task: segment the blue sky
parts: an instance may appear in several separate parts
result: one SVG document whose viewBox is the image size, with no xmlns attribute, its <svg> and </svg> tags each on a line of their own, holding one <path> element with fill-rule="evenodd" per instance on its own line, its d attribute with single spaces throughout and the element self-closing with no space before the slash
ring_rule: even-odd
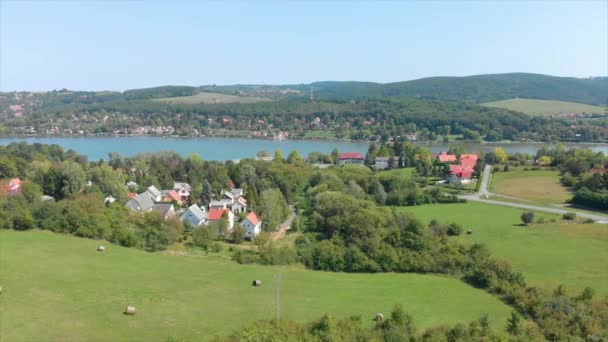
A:
<svg viewBox="0 0 608 342">
<path fill-rule="evenodd" d="M 217 2 L 159 1 L 31 1 L 23 2 L 0 0 L 0 90 L 47 90 L 64 88 L 83 90 L 118 90 L 171 84 L 186 85 L 250 83 L 278 84 L 333 80 L 351 80 L 385 82 L 400 81 L 432 76 L 455 76 L 491 73 L 530 72 L 564 76 L 588 77 L 608 74 L 608 1 L 526 1 L 346 2 L 294 2 L 260 1 L 254 4 L 234 1 Z"/>
</svg>

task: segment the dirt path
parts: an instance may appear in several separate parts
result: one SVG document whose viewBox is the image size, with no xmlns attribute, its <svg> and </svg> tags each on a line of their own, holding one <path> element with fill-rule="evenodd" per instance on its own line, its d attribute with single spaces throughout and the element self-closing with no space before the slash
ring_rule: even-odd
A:
<svg viewBox="0 0 608 342">
<path fill-rule="evenodd" d="M 295 208 L 292 206 L 290 206 L 291 212 L 289 218 L 280 225 L 278 230 L 275 232 L 271 233 L 270 237 L 271 241 L 275 241 L 285 236 L 287 230 L 291 229 L 291 225 L 296 216 L 295 212 Z"/>
</svg>

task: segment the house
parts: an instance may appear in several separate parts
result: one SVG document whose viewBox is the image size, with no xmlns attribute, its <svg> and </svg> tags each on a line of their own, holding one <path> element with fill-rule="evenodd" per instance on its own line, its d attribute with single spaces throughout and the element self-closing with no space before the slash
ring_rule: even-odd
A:
<svg viewBox="0 0 608 342">
<path fill-rule="evenodd" d="M 182 222 L 189 222 L 192 226 L 197 227 L 203 224 L 205 224 L 208 216 L 208 213 L 202 208 L 196 205 L 192 205 L 181 215 L 180 220 Z"/>
<path fill-rule="evenodd" d="M 127 196 L 129 200 L 130 199 L 135 198 L 137 195 L 137 193 L 133 192 L 129 192 Z"/>
<path fill-rule="evenodd" d="M 8 194 L 11 195 L 16 195 L 21 193 L 21 187 L 22 181 L 18 178 L 13 178 L 12 180 L 11 178 L 8 184 Z"/>
<path fill-rule="evenodd" d="M 461 154 L 459 160 L 461 165 L 464 165 L 474 168 L 479 158 L 476 154 Z"/>
<path fill-rule="evenodd" d="M 238 198 L 243 196 L 244 194 L 244 190 L 240 188 L 232 188 L 230 192 L 235 197 L 233 198 Z"/>
<path fill-rule="evenodd" d="M 246 217 L 239 225 L 244 228 L 246 232 L 246 238 L 252 239 L 256 236 L 261 233 L 262 226 L 262 222 L 258 215 L 251 211 Z"/>
<path fill-rule="evenodd" d="M 151 210 L 154 205 L 154 200 L 147 191 L 137 195 L 133 198 L 129 199 L 125 204 L 126 207 L 136 211 L 145 212 Z"/>
<path fill-rule="evenodd" d="M 347 153 L 343 153 L 338 156 L 337 164 L 341 165 L 346 164 L 356 164 L 363 165 L 364 163 L 365 158 L 361 153 L 353 152 L 349 152 Z"/>
<path fill-rule="evenodd" d="M 153 185 L 151 185 L 146 191 L 145 193 L 151 198 L 153 202 L 159 202 L 161 199 L 161 192 Z"/>
<path fill-rule="evenodd" d="M 218 222 L 222 217 L 225 213 L 228 222 L 226 228 L 228 232 L 232 230 L 234 225 L 234 218 L 235 216 L 230 210 L 226 209 L 212 208 L 214 209 L 210 209 L 208 217 L 208 223 L 214 222 Z"/>
<path fill-rule="evenodd" d="M 376 169 L 380 169 L 380 170 L 389 168 L 390 165 L 389 164 L 390 157 L 376 157 L 375 159 L 375 163 L 374 168 Z"/>
<path fill-rule="evenodd" d="M 182 199 L 180 195 L 174 190 L 162 190 L 161 193 L 161 202 L 168 203 L 172 203 L 174 202 L 181 206 L 182 203 Z"/>
<path fill-rule="evenodd" d="M 178 194 L 181 197 L 182 201 L 187 201 L 190 195 L 191 190 L 191 186 L 187 183 L 181 182 L 174 182 L 173 190 L 175 190 Z"/>
<path fill-rule="evenodd" d="M 245 198 L 241 197 L 240 197 L 235 201 L 234 201 L 230 208 L 233 213 L 237 214 L 246 212 L 247 208 L 247 202 Z"/>
<path fill-rule="evenodd" d="M 157 203 L 152 206 L 152 211 L 158 213 L 163 220 L 165 221 L 176 216 L 176 213 L 172 203 Z"/>
<path fill-rule="evenodd" d="M 456 155 L 452 154 L 448 154 L 444 152 L 442 152 L 436 155 L 436 159 L 441 163 L 452 163 L 457 161 L 457 159 Z"/>
<path fill-rule="evenodd" d="M 470 182 L 472 175 L 474 171 L 472 167 L 465 165 L 450 165 L 450 169 L 448 175 L 448 179 L 447 179 L 449 183 L 458 184 L 467 184 Z"/>
<path fill-rule="evenodd" d="M 214 200 L 210 201 L 209 206 L 209 210 L 214 209 L 225 209 L 231 207 L 233 203 L 233 201 L 229 199 L 222 199 L 220 200 Z"/>
</svg>

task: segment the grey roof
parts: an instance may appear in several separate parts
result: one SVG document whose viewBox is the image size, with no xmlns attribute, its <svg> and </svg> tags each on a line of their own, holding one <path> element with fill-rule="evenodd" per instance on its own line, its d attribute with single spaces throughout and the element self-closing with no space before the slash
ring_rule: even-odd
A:
<svg viewBox="0 0 608 342">
<path fill-rule="evenodd" d="M 172 208 L 173 207 L 171 203 L 157 203 L 153 205 L 152 210 L 153 211 L 159 213 L 162 218 L 166 218 L 165 217 L 167 214 Z"/>
<path fill-rule="evenodd" d="M 243 195 L 243 189 L 239 188 L 233 188 L 231 191 L 231 192 L 233 195 L 238 197 Z"/>
<path fill-rule="evenodd" d="M 205 212 L 200 208 L 197 205 L 193 204 L 188 209 L 182 216 L 187 214 L 187 212 L 191 212 L 192 214 L 200 220 L 202 220 L 206 218 L 207 217 L 207 213 Z"/>
<path fill-rule="evenodd" d="M 378 161 L 387 161 L 391 158 L 389 157 L 376 157 L 375 160 Z"/>
<path fill-rule="evenodd" d="M 138 203 L 141 211 L 146 211 L 150 209 L 154 206 L 154 201 L 147 192 L 145 193 L 139 194 L 134 198 L 132 199 L 134 200 Z"/>
<path fill-rule="evenodd" d="M 191 191 L 191 187 L 188 183 L 182 182 L 174 182 L 173 190 L 178 190 L 182 188 L 183 188 L 189 192 Z"/>
<path fill-rule="evenodd" d="M 46 195 L 42 195 L 40 198 L 41 201 L 44 201 L 55 200 L 54 197 Z"/>
<path fill-rule="evenodd" d="M 154 198 L 161 196 L 161 192 L 153 185 L 152 185 L 145 191 L 147 192 Z"/>
</svg>

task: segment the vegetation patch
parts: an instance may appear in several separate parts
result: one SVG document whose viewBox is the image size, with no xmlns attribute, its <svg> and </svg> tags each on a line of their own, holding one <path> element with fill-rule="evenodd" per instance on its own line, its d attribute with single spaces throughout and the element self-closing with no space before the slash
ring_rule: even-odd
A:
<svg viewBox="0 0 608 342">
<path fill-rule="evenodd" d="M 272 101 L 271 99 L 259 97 L 247 96 L 239 96 L 226 94 L 206 92 L 202 92 L 189 96 L 182 96 L 165 98 L 155 99 L 152 101 L 158 101 L 167 103 L 186 104 L 210 104 L 233 103 L 252 103 Z"/>
<path fill-rule="evenodd" d="M 507 172 L 497 172 L 493 174 L 492 179 L 494 190 L 497 194 L 519 198 L 542 203 L 559 204 L 564 203 L 572 197 L 572 193 L 560 183 L 560 176 L 558 171 L 509 171 Z"/>
<path fill-rule="evenodd" d="M 607 113 L 608 108 L 573 102 L 547 100 L 525 99 L 515 98 L 517 99 L 512 99 L 485 103 L 481 105 L 491 107 L 502 108 L 525 113 L 531 115 L 548 116 L 553 115 L 578 114 L 602 114 Z"/>
</svg>

